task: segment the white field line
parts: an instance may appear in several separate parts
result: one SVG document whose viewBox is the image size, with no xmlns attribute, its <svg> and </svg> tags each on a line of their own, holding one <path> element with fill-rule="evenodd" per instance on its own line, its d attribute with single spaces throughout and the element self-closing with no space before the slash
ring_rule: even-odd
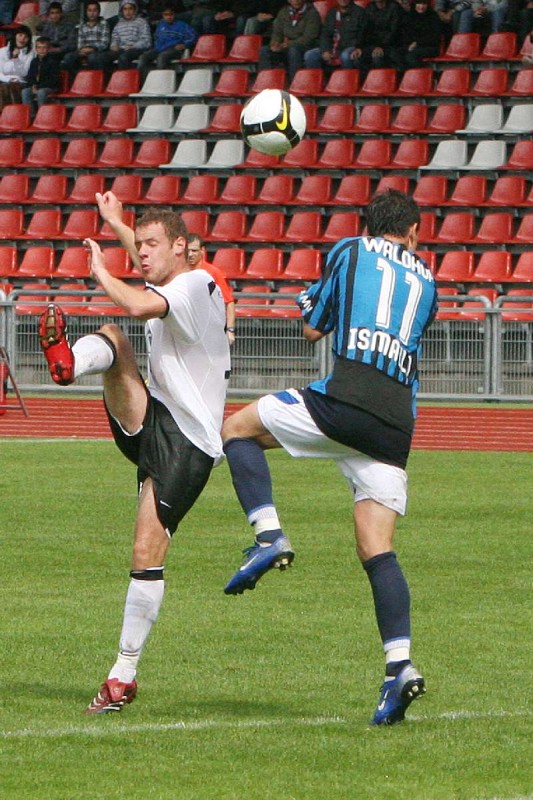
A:
<svg viewBox="0 0 533 800">
<path fill-rule="evenodd" d="M 241 730 L 257 728 L 286 727 L 296 726 L 321 727 L 348 724 L 350 720 L 337 716 L 313 718 L 281 719 L 266 720 L 254 719 L 241 721 L 217 720 L 180 721 L 173 723 L 114 724 L 110 727 L 94 726 L 72 726 L 54 729 L 28 729 L 0 731 L 0 739 L 47 738 L 57 738 L 82 735 L 99 737 L 112 736 L 117 734 L 160 733 L 171 731 L 194 732 L 206 730 Z M 479 712 L 460 711 L 447 712 L 437 715 L 411 715 L 406 719 L 411 723 L 431 722 L 440 720 L 462 721 L 527 717 L 533 715 L 528 711 L 520 711 L 514 712 L 503 710 L 499 711 Z"/>
</svg>

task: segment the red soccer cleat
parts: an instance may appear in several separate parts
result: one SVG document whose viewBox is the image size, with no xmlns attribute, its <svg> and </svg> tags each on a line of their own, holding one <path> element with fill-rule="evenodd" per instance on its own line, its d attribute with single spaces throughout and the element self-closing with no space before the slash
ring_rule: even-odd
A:
<svg viewBox="0 0 533 800">
<path fill-rule="evenodd" d="M 61 308 L 55 304 L 49 304 L 45 312 L 40 316 L 38 329 L 40 344 L 48 363 L 52 379 L 57 383 L 64 386 L 74 382 L 74 356 L 68 340 L 66 318 Z"/>
<path fill-rule="evenodd" d="M 125 705 L 129 704 L 135 699 L 137 692 L 137 684 L 135 680 L 130 683 L 123 683 L 114 678 L 112 679 L 107 679 L 101 686 L 97 694 L 85 710 L 85 714 L 89 715 L 113 712 L 120 712 Z"/>
</svg>

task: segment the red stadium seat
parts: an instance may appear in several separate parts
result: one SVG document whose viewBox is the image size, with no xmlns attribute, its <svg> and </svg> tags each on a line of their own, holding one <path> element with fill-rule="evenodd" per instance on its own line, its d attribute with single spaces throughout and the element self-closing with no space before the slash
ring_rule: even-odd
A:
<svg viewBox="0 0 533 800">
<path fill-rule="evenodd" d="M 0 247 L 0 278 L 10 278 L 15 274 L 18 268 L 18 263 L 17 248 L 14 246 L 4 246 L 6 245 Z"/>
<path fill-rule="evenodd" d="M 24 291 L 21 295 L 15 306 L 15 311 L 17 315 L 39 315 L 45 310 L 46 306 L 50 301 L 50 296 L 49 292 L 50 288 L 45 282 L 30 282 L 24 284 Z M 43 293 L 47 291 L 47 295 Z"/>
<path fill-rule="evenodd" d="M 487 177 L 480 175 L 466 175 L 458 178 L 449 201 L 450 205 L 477 207 L 486 203 L 487 187 Z"/>
<path fill-rule="evenodd" d="M 269 317 L 271 312 L 269 307 L 271 303 L 271 291 L 269 287 L 265 285 L 249 284 L 244 286 L 242 291 L 252 293 L 265 295 L 259 298 L 247 297 L 240 296 L 240 292 L 236 297 L 236 313 L 237 317 Z"/>
<path fill-rule="evenodd" d="M 72 132 L 76 133 L 83 132 L 95 132 L 101 127 L 102 115 L 102 107 L 96 103 L 80 103 L 74 106 L 70 116 L 64 128 L 65 132 Z"/>
<path fill-rule="evenodd" d="M 65 201 L 69 203 L 94 205 L 95 201 L 95 193 L 104 193 L 104 176 L 101 174 L 94 173 L 92 174 L 82 174 L 77 177 L 70 194 Z"/>
<path fill-rule="evenodd" d="M 508 206 L 512 207 L 528 205 L 526 197 L 526 181 L 524 177 L 519 175 L 506 175 L 498 178 L 495 183 L 488 199 L 488 204 L 494 206 Z"/>
<path fill-rule="evenodd" d="M 502 320 L 505 322 L 523 322 L 530 323 L 533 319 L 533 303 L 530 299 L 533 293 L 531 289 L 512 289 L 505 295 L 509 298 L 517 298 L 514 302 L 505 300 L 502 304 L 502 309 L 507 309 L 502 314 Z M 529 299 L 518 300 L 523 297 Z"/>
<path fill-rule="evenodd" d="M 482 220 L 479 228 L 474 238 L 474 242 L 485 243 L 503 244 L 512 241 L 513 237 L 514 219 L 513 215 L 507 212 L 486 213 Z"/>
<path fill-rule="evenodd" d="M 61 234 L 61 238 L 78 240 L 82 241 L 87 238 L 96 238 L 98 233 L 99 216 L 97 211 L 93 209 L 75 209 L 68 216 Z"/>
<path fill-rule="evenodd" d="M 509 282 L 512 278 L 512 256 L 510 252 L 498 250 L 496 251 L 486 251 L 481 254 L 475 268 L 474 279 L 479 282 L 496 283 Z"/>
<path fill-rule="evenodd" d="M 67 193 L 67 177 L 56 173 L 40 175 L 32 193 L 28 200 L 30 203 L 53 204 L 60 204 L 66 201 Z"/>
<path fill-rule="evenodd" d="M 78 168 L 89 168 L 95 166 L 96 157 L 98 144 L 96 139 L 91 136 L 86 138 L 81 138 L 71 139 L 68 143 L 62 158 L 60 160 L 61 167 Z"/>
<path fill-rule="evenodd" d="M 517 72 L 511 87 L 507 93 L 511 95 L 531 97 L 533 94 L 533 69 L 524 69 Z"/>
<path fill-rule="evenodd" d="M 17 274 L 22 277 L 29 278 L 46 278 L 50 277 L 54 269 L 55 256 L 53 247 L 32 246 L 27 248 L 24 253 Z"/>
<path fill-rule="evenodd" d="M 103 222 L 96 236 L 97 239 L 112 240 L 117 241 L 118 237 L 108 222 Z M 124 224 L 133 229 L 135 222 L 135 215 L 133 211 L 129 210 L 123 210 L 122 216 Z"/>
<path fill-rule="evenodd" d="M 23 235 L 24 223 L 23 211 L 16 209 L 0 209 L 0 239 L 16 239 Z"/>
<path fill-rule="evenodd" d="M 131 103 L 117 103 L 111 105 L 108 109 L 101 125 L 101 130 L 105 132 L 114 133 L 124 132 L 137 126 L 137 108 L 135 104 Z"/>
<path fill-rule="evenodd" d="M 163 175 L 157 175 L 153 177 L 147 190 L 142 200 L 143 203 L 158 205 L 171 205 L 176 204 L 180 196 L 181 178 L 174 175 L 167 174 Z"/>
<path fill-rule="evenodd" d="M 302 285 L 292 285 L 288 284 L 280 287 L 274 296 L 270 315 L 285 318 L 301 318 L 301 311 L 297 305 L 295 295 L 298 295 L 306 287 Z M 293 251 L 296 252 L 308 252 L 306 251 Z"/>
<path fill-rule="evenodd" d="M 354 158 L 355 144 L 352 139 L 344 138 L 333 138 L 325 144 L 316 165 L 319 169 L 343 169 L 352 164 Z"/>
<path fill-rule="evenodd" d="M 335 204 L 339 205 L 362 206 L 367 205 L 370 200 L 370 193 L 371 187 L 370 176 L 363 174 L 357 174 L 355 175 L 346 175 L 342 177 L 334 197 Z"/>
<path fill-rule="evenodd" d="M 379 179 L 377 187 L 376 185 L 375 193 L 379 193 L 390 189 L 394 189 L 408 194 L 410 190 L 410 182 L 408 176 L 396 175 L 385 175 Z"/>
<path fill-rule="evenodd" d="M 308 132 L 316 130 L 316 126 L 318 117 L 318 106 L 315 102 L 307 101 L 303 101 L 302 104 L 305 113 L 306 119 L 306 128 Z"/>
<path fill-rule="evenodd" d="M 257 241 L 261 242 L 278 241 L 282 241 L 285 224 L 285 217 L 283 212 L 275 210 L 258 212 L 253 219 L 247 238 L 250 241 Z"/>
<path fill-rule="evenodd" d="M 37 111 L 33 123 L 28 127 L 29 132 L 57 132 L 65 129 L 67 117 L 67 107 L 59 103 L 53 104 L 51 103 L 40 106 Z"/>
<path fill-rule="evenodd" d="M 247 219 L 247 213 L 239 208 L 234 210 L 226 210 L 222 211 L 217 215 L 209 236 L 210 241 L 227 242 L 238 242 L 246 239 Z"/>
<path fill-rule="evenodd" d="M 257 187 L 257 179 L 255 175 L 232 175 L 228 177 L 217 201 L 219 203 L 230 205 L 247 205 L 256 201 Z M 273 176 L 276 178 L 285 176 Z"/>
<path fill-rule="evenodd" d="M 360 90 L 360 95 L 373 96 L 381 96 L 394 95 L 397 87 L 397 75 L 395 69 L 385 68 L 381 69 L 371 69 L 368 73 Z"/>
<path fill-rule="evenodd" d="M 421 166 L 427 164 L 429 160 L 429 144 L 427 139 L 415 139 L 405 138 L 399 145 L 391 161 L 386 166 L 393 169 L 416 169 Z"/>
<path fill-rule="evenodd" d="M 471 91 L 472 96 L 489 96 L 498 97 L 507 93 L 509 73 L 507 68 L 487 68 L 481 70 L 478 74 Z"/>
<path fill-rule="evenodd" d="M 284 263 L 284 252 L 280 249 L 272 248 L 268 248 L 255 250 L 252 254 L 246 269 L 245 277 L 246 279 L 274 281 L 279 279 L 283 275 Z"/>
<path fill-rule="evenodd" d="M 321 117 L 316 126 L 313 130 L 320 133 L 344 133 L 348 130 L 352 129 L 354 123 L 355 109 L 352 104 L 342 103 L 328 103 Z M 308 126 L 308 130 L 312 129 Z"/>
<path fill-rule="evenodd" d="M 421 206 L 439 206 L 446 203 L 448 190 L 448 178 L 444 175 L 423 175 L 419 180 L 413 193 L 414 200 Z"/>
<path fill-rule="evenodd" d="M 214 90 L 207 95 L 217 97 L 215 96 L 237 98 L 248 94 L 248 88 L 249 74 L 248 70 L 240 68 L 241 69 L 225 69 L 221 72 Z"/>
<path fill-rule="evenodd" d="M 472 241 L 474 235 L 475 217 L 472 212 L 457 212 L 453 211 L 447 213 L 440 226 L 436 237 L 436 241 L 441 242 L 464 243 Z"/>
<path fill-rule="evenodd" d="M 104 90 L 100 96 L 106 98 L 125 97 L 131 94 L 139 92 L 140 88 L 140 74 L 138 69 L 116 69 L 111 74 Z"/>
<path fill-rule="evenodd" d="M 188 231 L 193 231 L 203 239 L 207 239 L 209 237 L 210 227 L 210 217 L 208 212 L 204 210 L 195 209 L 193 210 L 186 210 L 181 212 L 181 216 L 186 226 Z"/>
<path fill-rule="evenodd" d="M 360 233 L 360 216 L 358 212 L 347 212 L 342 211 L 335 212 L 329 217 L 322 237 L 322 241 L 329 242 L 335 242 L 342 238 L 358 236 Z"/>
<path fill-rule="evenodd" d="M 391 132 L 395 133 L 408 134 L 420 132 L 425 130 L 427 126 L 428 116 L 428 108 L 425 104 L 416 103 L 414 104 L 408 104 L 400 106 L 390 127 Z M 386 130 L 387 128 L 381 129 Z"/>
<path fill-rule="evenodd" d="M 297 204 L 312 205 L 322 205 L 331 202 L 332 192 L 332 179 L 330 175 L 316 174 L 304 176 L 293 202 Z"/>
<path fill-rule="evenodd" d="M 322 214 L 318 211 L 296 211 L 290 218 L 284 237 L 286 241 L 293 242 L 313 242 L 319 240 L 322 226 Z"/>
<path fill-rule="evenodd" d="M 240 132 L 240 118 L 243 107 L 241 103 L 227 103 L 217 107 L 208 127 L 204 128 L 202 132 L 209 133 L 236 133 Z"/>
<path fill-rule="evenodd" d="M 528 250 L 519 254 L 513 272 L 512 278 L 514 282 L 533 282 L 533 250 Z"/>
<path fill-rule="evenodd" d="M 103 249 L 104 256 L 107 270 L 115 277 L 121 279 L 125 279 L 133 277 L 137 277 L 137 273 L 132 273 L 132 263 L 129 254 L 121 247 L 108 247 Z"/>
<path fill-rule="evenodd" d="M 99 157 L 94 164 L 95 169 L 109 168 L 118 169 L 133 166 L 134 143 L 132 139 L 124 137 L 112 138 L 106 140 L 102 151 Z"/>
<path fill-rule="evenodd" d="M 61 305 L 63 311 L 72 316 L 84 316 L 87 312 L 87 305 L 86 288 L 84 284 L 80 283 L 75 283 L 65 282 L 60 285 L 59 290 L 54 296 L 54 300 Z M 73 294 L 68 294 L 69 291 Z M 85 292 L 82 294 L 79 292 Z"/>
<path fill-rule="evenodd" d="M 124 204 L 135 204 L 141 200 L 143 188 L 143 181 L 141 176 L 136 174 L 125 174 L 116 176 L 113 180 L 110 189 L 118 198 Z"/>
<path fill-rule="evenodd" d="M 37 239 L 54 239 L 60 236 L 62 225 L 62 221 L 61 210 L 54 208 L 50 209 L 48 208 L 35 211 L 30 221 L 22 238 Z"/>
<path fill-rule="evenodd" d="M 432 273 L 435 274 L 436 272 L 437 257 L 435 252 L 431 251 L 423 250 L 417 250 L 417 254 L 420 258 L 424 260 L 427 265 Z"/>
<path fill-rule="evenodd" d="M 318 156 L 318 141 L 307 137 L 301 141 L 281 159 L 280 167 L 285 168 L 298 169 L 308 169 L 313 167 L 317 164 Z"/>
<path fill-rule="evenodd" d="M 170 141 L 166 139 L 144 139 L 141 144 L 135 156 L 133 167 L 142 168 L 146 168 L 157 169 L 159 165 L 168 163 L 170 159 Z"/>
<path fill-rule="evenodd" d="M 282 68 L 274 68 L 259 71 L 256 75 L 248 94 L 255 94 L 266 88 L 276 88 L 281 90 L 285 89 L 287 78 L 285 70 Z M 227 70 L 226 70 L 221 74 L 224 75 Z"/>
<path fill-rule="evenodd" d="M 0 179 L 0 204 L 17 204 L 27 202 L 29 198 L 29 176 L 23 173 L 10 173 L 3 175 Z"/>
<path fill-rule="evenodd" d="M 321 276 L 322 255 L 319 250 L 308 248 L 296 249 L 291 251 L 283 277 L 285 280 L 306 281 L 316 282 Z"/>
<path fill-rule="evenodd" d="M 509 32 L 497 32 L 489 35 L 484 45 L 481 53 L 475 60 L 483 60 L 506 61 L 513 59 L 517 53 L 517 37 L 515 33 Z"/>
<path fill-rule="evenodd" d="M 469 94 L 471 78 L 471 74 L 468 67 L 456 67 L 454 68 L 446 68 L 440 74 L 434 91 L 434 95 L 451 96 L 459 98 Z"/>
<path fill-rule="evenodd" d="M 212 260 L 213 265 L 222 270 L 228 280 L 232 281 L 240 279 L 244 276 L 245 268 L 245 252 L 243 248 L 235 247 L 219 248 L 215 253 Z"/>
<path fill-rule="evenodd" d="M 334 97 L 353 97 L 358 94 L 360 87 L 360 74 L 358 69 L 335 69 L 330 75 L 321 94 L 325 96 Z"/>
<path fill-rule="evenodd" d="M 481 300 L 477 299 L 465 301 L 462 305 L 462 310 L 459 316 L 467 319 L 472 322 L 483 322 L 486 318 L 486 312 L 487 304 Z M 467 295 L 475 297 L 484 297 L 492 305 L 497 297 L 497 290 L 491 287 L 477 287 L 468 290 Z"/>
<path fill-rule="evenodd" d="M 515 169 L 527 172 L 533 169 L 533 140 L 529 139 L 525 139 L 516 142 L 510 155 L 504 167 L 508 169 Z"/>
<path fill-rule="evenodd" d="M 181 202 L 186 205 L 208 205 L 216 202 L 219 192 L 219 178 L 215 175 L 205 174 L 207 175 L 194 175 L 190 177 L 187 186 L 182 195 Z"/>
<path fill-rule="evenodd" d="M 403 75 L 397 90 L 396 94 L 402 96 L 407 96 L 421 98 L 432 93 L 433 83 L 433 70 L 428 67 L 422 67 L 420 68 L 408 69 Z"/>
<path fill-rule="evenodd" d="M 89 264 L 89 253 L 86 247 L 78 246 L 74 246 L 63 249 L 58 265 L 54 272 L 54 277 L 69 278 L 80 278 L 84 279 L 88 278 L 90 273 Z"/>
<path fill-rule="evenodd" d="M 27 155 L 24 166 L 29 167 L 49 168 L 57 166 L 61 160 L 61 139 L 54 137 L 48 138 L 39 138 L 34 140 Z M 6 145 L 4 141 L 2 148 Z"/>
<path fill-rule="evenodd" d="M 291 175 L 278 174 L 271 176 L 267 176 L 262 186 L 259 191 L 257 198 L 257 203 L 268 205 L 282 205 L 293 202 L 295 191 L 294 184 L 296 179 Z"/>
<path fill-rule="evenodd" d="M 474 277 L 474 254 L 471 252 L 460 250 L 450 251 L 445 253 L 440 263 L 437 274 L 437 281 L 446 281 L 460 283 L 473 281 Z"/>
<path fill-rule="evenodd" d="M 392 146 L 390 141 L 383 139 L 366 139 L 363 143 L 359 152 L 356 158 L 351 165 L 353 168 L 366 169 L 381 169 L 385 167 L 390 163 Z"/>
<path fill-rule="evenodd" d="M 259 56 L 259 51 L 262 44 L 262 36 L 257 34 L 243 35 L 235 36 L 227 56 L 218 59 L 219 63 L 231 63 L 235 62 L 240 63 L 250 62 L 254 63 L 258 62 Z"/>
<path fill-rule="evenodd" d="M 474 59 L 480 54 L 481 46 L 481 38 L 479 33 L 455 33 L 449 42 L 443 55 L 437 57 L 431 60 L 438 61 L 451 61 L 455 60 L 469 62 Z"/>
<path fill-rule="evenodd" d="M 437 221 L 436 214 L 433 212 L 422 211 L 420 214 L 420 221 L 418 237 L 420 245 L 435 241 L 437 225 Z"/>
<path fill-rule="evenodd" d="M 322 69 L 300 69 L 295 74 L 290 84 L 289 89 L 290 93 L 296 96 L 305 96 L 314 97 L 322 92 L 324 81 L 324 74 Z"/>
<path fill-rule="evenodd" d="M 351 126 L 352 131 L 358 133 L 380 133 L 390 128 L 391 114 L 391 107 L 386 103 L 369 103 L 362 106 L 359 116 L 355 125 Z"/>
<path fill-rule="evenodd" d="M 246 169 L 270 169 L 279 167 L 280 163 L 280 157 L 264 154 L 250 148 L 241 166 Z"/>
<path fill-rule="evenodd" d="M 437 134 L 449 134 L 465 127 L 466 119 L 466 109 L 464 105 L 460 103 L 443 103 L 437 106 L 434 112 L 425 132 Z"/>
<path fill-rule="evenodd" d="M 0 114 L 0 133 L 17 133 L 27 129 L 29 127 L 31 119 L 30 114 L 30 106 L 22 103 L 5 105 Z"/>
<path fill-rule="evenodd" d="M 515 235 L 513 241 L 517 243 L 524 243 L 531 247 L 531 243 L 533 240 L 533 214 L 526 214 L 521 220 Z"/>
<path fill-rule="evenodd" d="M 91 98 L 102 94 L 104 86 L 104 74 L 102 70 L 82 70 L 77 73 L 69 90 L 66 92 L 55 95 L 58 97 L 84 97 Z"/>
<path fill-rule="evenodd" d="M 205 63 L 209 62 L 214 63 L 218 62 L 223 59 L 226 53 L 226 37 L 222 34 L 204 34 L 199 37 L 193 49 L 191 56 L 180 59 L 182 64 Z"/>
</svg>

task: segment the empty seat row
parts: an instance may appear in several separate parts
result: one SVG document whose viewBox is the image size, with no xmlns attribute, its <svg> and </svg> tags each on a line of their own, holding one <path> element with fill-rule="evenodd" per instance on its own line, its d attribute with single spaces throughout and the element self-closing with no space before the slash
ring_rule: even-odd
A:
<svg viewBox="0 0 533 800">
<path fill-rule="evenodd" d="M 0 278 L 5 278 L 13 280 L 19 278 L 55 278 L 60 279 L 89 278 L 89 257 L 88 250 L 84 247 L 78 246 L 72 247 L 59 251 L 50 246 L 38 246 L 30 247 L 20 255 L 15 246 L 8 246 L 2 245 L 0 249 Z M 122 278 L 132 276 L 132 266 L 130 258 L 124 249 L 120 247 L 104 247 L 103 251 L 108 269 L 114 276 Z"/>
<path fill-rule="evenodd" d="M 460 296 L 455 299 L 460 293 L 458 289 L 445 287 L 439 290 L 439 308 L 436 319 L 443 322 L 451 321 L 482 322 L 487 318 L 486 307 L 495 306 L 502 308 L 501 317 L 503 323 L 533 323 L 533 289 L 512 289 L 502 297 L 495 288 L 472 288 L 467 291 L 465 300 Z"/>
<path fill-rule="evenodd" d="M 73 204 L 94 206 L 96 194 L 111 190 L 123 203 L 132 205 L 159 204 L 178 206 L 292 206 L 366 206 L 375 192 L 392 188 L 412 194 L 420 206 L 505 206 L 521 209 L 533 206 L 533 182 L 518 174 L 507 174 L 499 177 L 492 183 L 483 175 L 472 174 L 462 175 L 455 181 L 444 174 L 423 174 L 416 182 L 404 175 L 386 175 L 376 182 L 366 173 L 350 174 L 336 180 L 330 175 L 317 172 L 300 178 L 280 172 L 261 179 L 252 174 L 242 173 L 223 178 L 211 173 L 194 175 L 187 178 L 169 173 L 146 179 L 136 173 L 126 173 L 107 179 L 102 172 L 88 173 L 69 179 L 66 175 L 47 173 L 38 177 L 34 183 L 26 172 L 4 174 L 0 179 L 0 204 L 67 205 Z"/>
<path fill-rule="evenodd" d="M 355 211 L 336 211 L 327 217 L 320 211 L 296 211 L 288 217 L 282 210 L 258 211 L 253 217 L 242 210 L 220 211 L 213 220 L 208 210 L 194 209 L 182 211 L 182 216 L 188 228 L 209 241 L 232 242 L 283 242 L 289 244 L 297 242 L 315 242 L 332 243 L 346 236 L 358 236 L 362 231 L 361 215 Z M 533 215 L 529 214 L 517 219 L 511 211 L 487 212 L 480 220 L 473 211 L 450 211 L 442 218 L 432 211 L 422 211 L 419 237 L 420 243 L 481 244 L 502 243 L 529 244 L 533 237 Z M 35 211 L 26 225 L 23 212 L 17 209 L 0 209 L 0 238 L 5 240 L 82 239 L 89 238 L 115 240 L 115 235 L 107 223 L 102 223 L 95 209 L 78 209 L 64 215 L 58 208 L 47 208 Z M 134 211 L 124 211 L 124 218 L 129 226 L 134 224 Z"/>
<path fill-rule="evenodd" d="M 96 169 L 117 168 L 155 168 L 170 158 L 170 142 L 165 139 L 146 139 L 138 147 L 130 137 L 108 138 L 102 145 L 93 137 L 74 138 L 65 143 L 58 137 L 48 137 L 36 138 L 30 144 L 22 137 L 3 138 L 0 150 L 0 167 L 6 168 L 67 169 L 92 168 Z"/>
<path fill-rule="evenodd" d="M 137 106 L 133 103 L 113 104 L 105 109 L 100 103 L 78 103 L 69 111 L 66 106 L 60 103 L 49 103 L 41 106 L 37 111 L 35 118 L 31 121 L 30 108 L 27 104 L 11 104 L 4 106 L 0 114 L 0 133 L 33 133 L 38 134 L 50 132 L 61 133 L 72 133 L 93 132 L 111 133 L 122 132 L 137 125 Z"/>
<path fill-rule="evenodd" d="M 499 284 L 518 283 L 533 283 L 533 251 L 528 251 L 515 255 L 503 250 L 489 250 L 479 254 L 463 250 L 456 250 L 443 253 L 436 274 L 437 281 L 455 283 L 495 283 Z"/>
</svg>

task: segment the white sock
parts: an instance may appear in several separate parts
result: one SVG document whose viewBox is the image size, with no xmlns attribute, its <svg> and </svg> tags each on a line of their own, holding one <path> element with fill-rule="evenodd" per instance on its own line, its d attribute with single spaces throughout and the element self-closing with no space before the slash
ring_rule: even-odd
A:
<svg viewBox="0 0 533 800">
<path fill-rule="evenodd" d="M 124 683 L 129 683 L 134 680 L 139 659 L 152 627 L 157 619 L 164 595 L 164 580 L 148 581 L 132 578 L 127 593 L 122 631 L 120 641 L 120 650 L 116 661 L 107 678 L 115 678 Z"/>
<path fill-rule="evenodd" d="M 247 517 L 249 524 L 254 526 L 255 536 L 266 531 L 281 529 L 279 518 L 275 506 L 264 506 L 251 512 Z"/>
<path fill-rule="evenodd" d="M 72 347 L 75 359 L 75 379 L 85 374 L 92 374 L 104 372 L 112 366 L 115 355 L 113 350 L 103 337 L 95 334 L 89 334 L 78 339 Z"/>
<path fill-rule="evenodd" d="M 392 640 L 386 643 L 384 647 L 386 660 L 386 665 L 392 662 L 409 661 L 410 659 L 410 640 L 407 638 Z"/>
</svg>

